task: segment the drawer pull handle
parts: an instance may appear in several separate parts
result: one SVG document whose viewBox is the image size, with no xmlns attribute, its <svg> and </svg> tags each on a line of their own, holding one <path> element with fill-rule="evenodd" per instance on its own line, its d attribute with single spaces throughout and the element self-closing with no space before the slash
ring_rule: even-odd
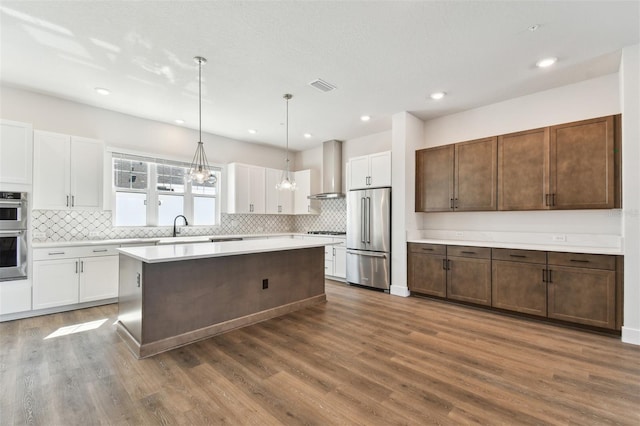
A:
<svg viewBox="0 0 640 426">
<path fill-rule="evenodd" d="M 573 262 L 578 263 L 591 263 L 589 262 L 591 261 L 587 260 L 572 259 L 569 261 Z"/>
<path fill-rule="evenodd" d="M 525 258 L 528 257 L 524 255 L 510 254 L 510 257 L 519 258 Z"/>
<path fill-rule="evenodd" d="M 422 250 L 432 251 L 435 249 L 431 248 L 422 248 Z"/>
<path fill-rule="evenodd" d="M 476 252 L 472 251 L 461 251 L 461 253 L 466 254 L 476 254 Z"/>
<path fill-rule="evenodd" d="M 59 252 L 49 252 L 48 255 L 63 255 L 66 253 L 63 251 Z"/>
<path fill-rule="evenodd" d="M 106 252 L 109 250 L 105 249 L 93 249 L 94 254 L 95 253 L 102 252 Z"/>
</svg>

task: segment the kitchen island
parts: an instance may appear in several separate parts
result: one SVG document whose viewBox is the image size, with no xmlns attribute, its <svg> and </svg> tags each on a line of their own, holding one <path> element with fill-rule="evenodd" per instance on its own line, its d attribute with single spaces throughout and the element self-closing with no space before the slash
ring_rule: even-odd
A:
<svg viewBox="0 0 640 426">
<path fill-rule="evenodd" d="M 326 300 L 324 289 L 324 246 L 334 244 L 331 239 L 298 240 L 293 239 L 277 239 L 120 248 L 118 332 L 136 356 L 141 359 L 231 330 L 291 312 Z"/>
</svg>

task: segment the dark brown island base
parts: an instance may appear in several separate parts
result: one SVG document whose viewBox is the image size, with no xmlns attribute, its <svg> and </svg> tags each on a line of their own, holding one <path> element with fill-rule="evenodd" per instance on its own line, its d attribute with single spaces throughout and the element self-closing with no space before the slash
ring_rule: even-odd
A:
<svg viewBox="0 0 640 426">
<path fill-rule="evenodd" d="M 326 300 L 324 284 L 324 245 L 332 244 L 331 240 L 276 240 L 245 241 L 124 248 L 120 249 L 119 308 L 117 328 L 119 334 L 138 358 L 144 358 L 234 329 L 288 313 Z"/>
</svg>

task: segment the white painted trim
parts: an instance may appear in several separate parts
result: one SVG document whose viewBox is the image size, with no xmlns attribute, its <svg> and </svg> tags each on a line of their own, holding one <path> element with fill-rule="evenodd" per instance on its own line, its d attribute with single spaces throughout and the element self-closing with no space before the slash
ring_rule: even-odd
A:
<svg viewBox="0 0 640 426">
<path fill-rule="evenodd" d="M 634 329 L 627 327 L 622 326 L 622 331 L 621 340 L 623 343 L 627 343 L 635 345 L 640 345 L 640 329 Z"/>
<path fill-rule="evenodd" d="M 408 288 L 404 286 L 394 285 L 392 284 L 390 287 L 390 294 L 396 296 L 405 297 L 409 297 L 410 293 Z"/>
</svg>

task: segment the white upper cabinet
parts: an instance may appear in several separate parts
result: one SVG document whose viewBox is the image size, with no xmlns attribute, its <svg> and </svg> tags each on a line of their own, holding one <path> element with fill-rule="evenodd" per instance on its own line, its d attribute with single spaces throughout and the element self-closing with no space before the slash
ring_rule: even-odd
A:
<svg viewBox="0 0 640 426">
<path fill-rule="evenodd" d="M 308 199 L 308 196 L 320 192 L 318 187 L 318 179 L 314 179 L 312 170 L 303 170 L 294 172 L 294 177 L 296 184 L 296 190 L 294 193 L 294 214 L 298 215 L 311 214 L 318 214 L 319 212 L 317 200 L 312 200 Z"/>
<path fill-rule="evenodd" d="M 0 184 L 5 190 L 21 189 L 21 186 L 28 186 L 32 184 L 32 163 L 33 133 L 32 126 L 28 124 L 4 120 L 0 120 Z"/>
<path fill-rule="evenodd" d="M 266 213 L 265 206 L 266 202 L 265 195 L 265 168 L 261 167 L 237 163 L 230 163 L 227 167 L 227 184 L 228 182 L 227 212 L 231 214 L 240 213 L 247 214 L 249 213 L 262 214 Z"/>
<path fill-rule="evenodd" d="M 283 171 L 281 170 L 267 168 L 265 171 L 265 177 L 266 181 L 265 188 L 265 194 L 266 206 L 265 210 L 267 214 L 293 214 L 294 192 L 287 190 L 280 190 L 276 189 L 276 185 L 281 181 Z"/>
<path fill-rule="evenodd" d="M 102 202 L 103 162 L 104 146 L 102 141 L 48 132 L 34 131 L 34 209 L 57 209 L 62 210 L 69 209 L 92 210 L 101 208 Z"/>
<path fill-rule="evenodd" d="M 350 189 L 362 189 L 378 187 L 387 187 L 391 186 L 391 151 L 387 151 L 379 153 L 351 158 L 348 165 L 349 175 Z"/>
</svg>

